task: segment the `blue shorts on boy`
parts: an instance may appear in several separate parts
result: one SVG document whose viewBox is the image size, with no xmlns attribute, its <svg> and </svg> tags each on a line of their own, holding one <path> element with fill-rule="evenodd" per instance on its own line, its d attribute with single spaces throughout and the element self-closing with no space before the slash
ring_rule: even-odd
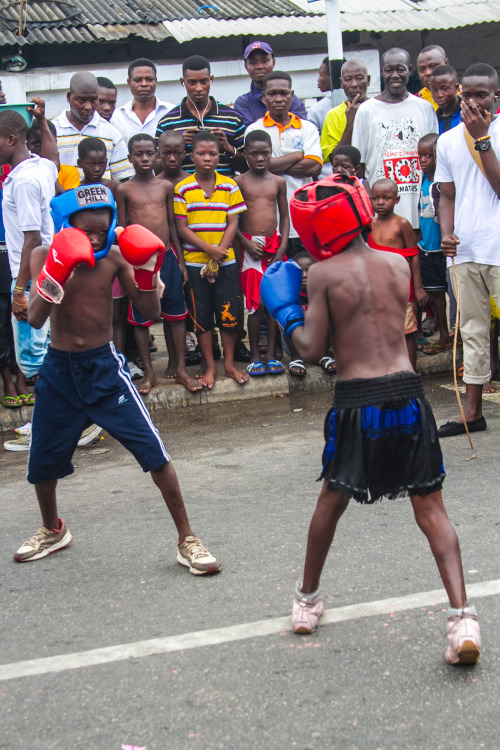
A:
<svg viewBox="0 0 500 750">
<path fill-rule="evenodd" d="M 73 473 L 72 457 L 83 430 L 93 423 L 98 424 L 132 453 L 145 472 L 156 470 L 169 461 L 170 457 L 150 416 L 148 411 L 130 378 L 125 359 L 111 342 L 98 348 L 81 352 L 62 351 L 49 347 L 35 387 L 36 399 L 32 422 L 31 444 L 28 467 L 28 482 L 36 484 L 62 478 Z"/>
<path fill-rule="evenodd" d="M 171 248 L 165 252 L 160 272 L 161 281 L 165 284 L 165 289 L 162 295 L 161 302 L 161 317 L 168 321 L 184 320 L 188 316 L 183 286 L 183 276 L 178 263 L 177 257 L 173 249 Z M 147 327 L 151 326 L 154 321 L 145 319 L 131 302 L 129 305 L 128 322 L 133 325 Z"/>
<path fill-rule="evenodd" d="M 422 236 L 418 245 L 421 269 L 422 283 L 425 290 L 430 291 L 447 291 L 446 266 L 446 259 L 441 250 L 441 232 L 438 217 L 436 216 L 431 193 L 433 184 L 428 175 L 424 175 L 422 181 L 419 206 L 420 210 L 419 224 Z"/>
</svg>

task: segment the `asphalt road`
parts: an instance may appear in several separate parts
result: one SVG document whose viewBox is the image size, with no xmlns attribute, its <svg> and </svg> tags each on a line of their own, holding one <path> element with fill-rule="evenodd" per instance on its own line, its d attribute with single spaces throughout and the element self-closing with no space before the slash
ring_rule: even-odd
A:
<svg viewBox="0 0 500 750">
<path fill-rule="evenodd" d="M 198 579 L 176 563 L 176 533 L 155 487 L 125 451 L 107 436 L 98 444 L 76 451 L 74 476 L 60 483 L 60 510 L 74 536 L 71 548 L 25 566 L 13 563 L 12 553 L 40 524 L 35 496 L 25 479 L 26 454 L 1 453 L 0 458 L 0 593 L 0 750 L 120 750 L 122 743 L 152 750 L 283 749 L 349 748 L 354 750 L 498 748 L 498 697 L 500 689 L 498 452 L 500 428 L 500 401 L 485 402 L 489 430 L 473 437 L 478 458 L 467 462 L 471 452 L 464 437 L 442 441 L 447 474 L 444 502 L 461 541 L 466 579 L 480 614 L 484 647 L 478 666 L 458 669 L 445 665 L 445 605 L 438 575 L 426 541 L 414 523 L 408 500 L 386 501 L 367 508 L 352 503 L 342 520 L 321 581 L 328 617 L 312 637 L 293 635 L 289 622 L 292 592 L 303 563 L 307 529 L 318 493 L 325 399 L 273 399 L 186 411 L 166 417 L 159 425 L 178 472 L 193 528 L 224 564 L 221 575 Z M 427 381 L 427 391 L 439 422 L 456 416 L 455 395 L 435 379 Z"/>
</svg>

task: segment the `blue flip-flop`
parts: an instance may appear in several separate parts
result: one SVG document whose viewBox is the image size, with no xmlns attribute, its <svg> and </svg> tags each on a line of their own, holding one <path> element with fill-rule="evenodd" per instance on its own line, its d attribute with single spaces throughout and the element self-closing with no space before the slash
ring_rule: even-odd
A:
<svg viewBox="0 0 500 750">
<path fill-rule="evenodd" d="M 285 368 L 282 362 L 276 359 L 272 359 L 267 361 L 267 373 L 271 375 L 279 375 L 285 373 Z"/>
<path fill-rule="evenodd" d="M 247 369 L 248 374 L 252 377 L 257 377 L 267 375 L 268 371 L 264 362 L 260 361 L 255 361 L 248 364 Z"/>
</svg>

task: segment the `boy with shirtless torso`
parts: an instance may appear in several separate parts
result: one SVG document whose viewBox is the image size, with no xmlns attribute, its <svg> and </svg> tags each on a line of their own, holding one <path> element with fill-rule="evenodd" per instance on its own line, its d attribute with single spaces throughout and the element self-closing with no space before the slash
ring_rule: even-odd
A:
<svg viewBox="0 0 500 750">
<path fill-rule="evenodd" d="M 158 140 L 158 156 L 161 162 L 162 168 L 162 172 L 157 176 L 161 179 L 166 180 L 171 184 L 173 188 L 180 182 L 188 177 L 188 173 L 182 169 L 182 164 L 184 160 L 186 151 L 184 138 L 180 132 L 172 131 L 165 131 L 160 136 Z"/>
<path fill-rule="evenodd" d="M 447 625 L 449 644 L 445 659 L 451 664 L 477 662 L 481 643 L 476 611 L 467 602 L 458 538 L 446 514 L 441 493 L 444 472 L 434 416 L 423 392 L 421 376 L 412 371 L 403 333 L 410 274 L 407 263 L 394 253 L 381 253 L 367 246 L 360 235 L 371 223 L 371 211 L 366 193 L 357 179 L 334 176 L 296 192 L 291 203 L 291 217 L 308 252 L 321 261 L 310 268 L 308 276 L 309 305 L 305 315 L 300 306 L 301 270 L 293 261 L 275 264 L 265 273 L 260 290 L 266 306 L 291 338 L 304 359 L 314 362 L 321 356 L 329 328 L 333 334 L 338 374 L 332 408 L 326 416 L 322 477 L 324 482 L 310 526 L 303 578 L 297 583 L 292 614 L 293 629 L 298 633 L 311 633 L 325 609 L 319 591 L 320 577 L 338 522 L 352 498 L 362 503 L 372 503 L 384 496 L 391 498 L 409 495 L 416 521 L 426 535 L 450 602 Z"/>
<path fill-rule="evenodd" d="M 237 235 L 243 252 L 240 282 L 245 298 L 248 312 L 248 333 L 250 349 L 250 363 L 247 367 L 248 375 L 255 376 L 270 374 L 283 374 L 285 370 L 283 364 L 276 359 L 277 326 L 272 318 L 268 315 L 267 327 L 268 345 L 266 358 L 268 363 L 260 362 L 259 335 L 263 315 L 267 312 L 260 298 L 260 285 L 263 274 L 269 265 L 284 258 L 287 245 L 290 224 L 285 179 L 268 172 L 272 154 L 272 146 L 269 134 L 263 131 L 253 131 L 246 137 L 244 154 L 250 171 L 235 177 L 248 209 L 240 217 Z M 279 230 L 278 227 L 277 208 L 279 213 Z"/>
<path fill-rule="evenodd" d="M 368 240 L 368 245 L 375 249 L 389 251 L 396 253 L 407 259 L 411 271 L 410 286 L 410 292 L 405 320 L 405 334 L 408 353 L 412 367 L 416 369 L 417 346 L 415 333 L 418 329 L 414 301 L 420 306 L 427 304 L 428 298 L 422 284 L 418 246 L 414 230 L 408 220 L 394 213 L 394 207 L 400 200 L 396 183 L 388 179 L 383 179 L 375 182 L 371 188 L 371 201 L 373 209 L 377 216 L 373 220 L 372 230 Z"/>
<path fill-rule="evenodd" d="M 44 524 L 15 554 L 15 561 L 22 562 L 37 560 L 69 545 L 72 537 L 65 523 L 58 515 L 56 497 L 57 481 L 73 472 L 71 460 L 82 430 L 94 420 L 132 452 L 144 471 L 149 471 L 162 494 L 179 534 L 177 561 L 196 575 L 219 572 L 221 566 L 192 533 L 174 468 L 160 436 L 130 379 L 125 360 L 112 343 L 112 283 L 118 277 L 128 297 L 146 317 L 154 319 L 161 313 L 156 274 L 165 248 L 156 236 L 142 227 L 128 227 L 119 238 L 120 249 L 113 245 L 116 210 L 111 192 L 99 184 L 86 189 L 78 188 L 56 198 L 59 215 L 66 216 L 68 226 L 56 235 L 51 247 L 39 247 L 32 252 L 31 263 L 33 284 L 28 313 L 29 323 L 39 329 L 50 316 L 51 343 L 40 372 L 36 388 L 37 397 L 34 411 L 27 481 L 34 484 Z"/>
<path fill-rule="evenodd" d="M 107 168 L 107 156 L 106 147 L 103 141 L 96 137 L 89 137 L 82 140 L 78 145 L 78 156 L 77 165 L 82 171 L 84 176 L 80 183 L 82 185 L 89 185 L 102 184 L 109 188 L 116 199 L 116 191 L 119 184 L 116 180 L 111 180 L 102 178 Z"/>
<path fill-rule="evenodd" d="M 184 261 L 173 215 L 173 189 L 170 183 L 155 176 L 154 169 L 157 155 L 154 139 L 146 134 L 137 134 L 129 140 L 129 158 L 135 170 L 135 176 L 127 182 L 120 184 L 117 193 L 118 222 L 123 225 L 135 223 L 145 226 L 163 241 L 167 249 L 160 274 L 165 287 L 162 299 L 162 315 L 165 336 L 169 357 L 169 363 L 164 375 L 194 392 L 203 387 L 186 372 L 184 355 L 187 311 L 184 299 L 183 282 L 186 273 Z M 133 324 L 140 355 L 144 365 L 144 379 L 137 387 L 140 394 L 147 394 L 157 383 L 150 356 L 148 327 L 153 323 L 139 316 L 131 303 L 129 310 L 129 322 Z M 171 244 L 175 249 L 176 256 L 171 248 Z"/>
</svg>

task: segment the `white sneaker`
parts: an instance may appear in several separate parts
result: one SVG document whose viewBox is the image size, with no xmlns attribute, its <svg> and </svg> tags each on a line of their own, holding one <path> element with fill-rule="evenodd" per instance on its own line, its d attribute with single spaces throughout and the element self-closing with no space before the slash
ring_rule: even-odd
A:
<svg viewBox="0 0 500 750">
<path fill-rule="evenodd" d="M 10 451 L 18 452 L 23 451 L 29 451 L 30 447 L 31 434 L 29 433 L 20 436 L 19 438 L 5 441 L 3 445 L 5 450 Z"/>
<path fill-rule="evenodd" d="M 102 431 L 102 427 L 95 424 L 93 424 L 82 432 L 80 440 L 78 442 L 78 447 L 84 446 L 90 443 L 95 440 Z"/>
<path fill-rule="evenodd" d="M 128 360 L 127 364 L 130 372 L 131 379 L 134 380 L 138 380 L 143 378 L 143 373 L 141 369 L 133 362 Z"/>
<path fill-rule="evenodd" d="M 30 433 L 31 431 L 31 422 L 29 422 L 24 425 L 14 430 L 18 435 L 26 435 Z"/>
</svg>

